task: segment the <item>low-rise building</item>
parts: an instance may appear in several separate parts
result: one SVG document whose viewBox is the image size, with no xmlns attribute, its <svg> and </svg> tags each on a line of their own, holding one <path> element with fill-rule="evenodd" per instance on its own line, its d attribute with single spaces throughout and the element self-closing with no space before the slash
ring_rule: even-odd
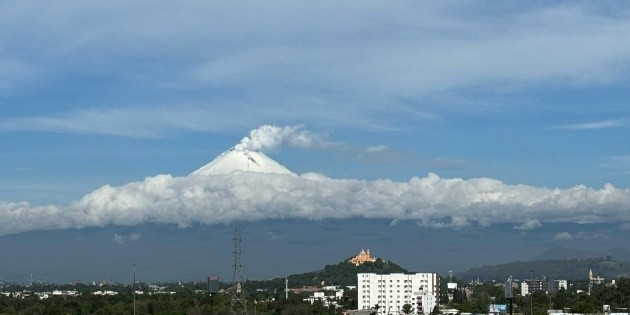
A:
<svg viewBox="0 0 630 315">
<path fill-rule="evenodd" d="M 338 288 L 334 291 L 334 295 L 329 295 L 327 296 L 325 291 L 321 291 L 313 292 L 313 294 L 307 298 L 304 299 L 304 301 L 308 301 L 312 305 L 316 300 L 322 301 L 323 305 L 328 307 L 332 306 L 337 307 L 339 301 L 343 298 L 344 290 Z M 333 291 L 331 290 L 325 290 L 328 291 Z"/>
</svg>

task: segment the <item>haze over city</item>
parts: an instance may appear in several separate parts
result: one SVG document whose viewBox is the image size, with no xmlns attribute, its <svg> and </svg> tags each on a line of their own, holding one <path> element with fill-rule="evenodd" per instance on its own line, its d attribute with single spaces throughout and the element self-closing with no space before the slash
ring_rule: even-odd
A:
<svg viewBox="0 0 630 315">
<path fill-rule="evenodd" d="M 195 280 L 214 274 L 230 278 L 233 228 L 240 225 L 244 236 L 245 277 L 260 279 L 313 270 L 346 259 L 364 248 L 413 270 L 445 272 L 485 264 L 531 259 L 555 246 L 587 250 L 627 248 L 630 231 L 630 76 L 630 43 L 622 36 L 630 30 L 630 6 L 625 3 L 562 2 L 527 4 L 509 1 L 493 7 L 478 2 L 318 3 L 169 3 L 58 2 L 50 5 L 23 0 L 0 3 L 0 25 L 4 40 L 0 45 L 0 235 L 0 280 L 25 281 L 31 274 L 43 281 L 127 280 L 131 264 L 138 264 L 142 280 Z"/>
</svg>

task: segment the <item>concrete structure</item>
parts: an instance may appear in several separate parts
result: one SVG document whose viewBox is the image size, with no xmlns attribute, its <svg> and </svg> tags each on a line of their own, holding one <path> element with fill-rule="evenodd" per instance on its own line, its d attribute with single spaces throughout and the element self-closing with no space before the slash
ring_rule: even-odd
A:
<svg viewBox="0 0 630 315">
<path fill-rule="evenodd" d="M 349 260 L 350 263 L 356 265 L 354 266 L 358 266 L 366 262 L 375 262 L 376 258 L 371 256 L 369 249 L 368 248 L 367 252 L 362 249 L 357 256 L 354 257 Z"/>
<path fill-rule="evenodd" d="M 590 295 L 592 290 L 592 287 L 596 285 L 604 284 L 604 278 L 598 276 L 594 276 L 592 269 L 589 268 L 589 275 L 588 273 L 589 278 L 588 295 Z"/>
<path fill-rule="evenodd" d="M 562 288 L 564 288 L 566 291 L 568 288 L 568 284 L 567 280 L 553 280 L 548 282 L 548 293 L 552 293 L 558 291 Z"/>
<path fill-rule="evenodd" d="M 457 291 L 458 287 L 457 283 L 452 282 L 448 282 L 447 285 L 447 294 L 448 300 L 449 302 L 453 300 L 454 296 L 454 292 Z"/>
<path fill-rule="evenodd" d="M 307 298 L 303 299 L 303 301 L 308 301 L 312 306 L 316 300 L 322 301 L 324 306 L 329 307 L 334 306 L 335 308 L 338 306 L 338 302 L 343 298 L 344 289 L 338 289 L 338 288 L 334 290 L 334 295 L 327 296 L 324 291 L 313 292 L 313 294 Z"/>
<path fill-rule="evenodd" d="M 375 309 L 378 304 L 378 315 L 393 314 L 403 314 L 402 310 L 405 304 L 410 304 L 412 308 L 411 314 L 429 314 L 437 304 L 439 291 L 438 285 L 439 285 L 437 273 L 424 273 L 406 274 L 398 273 L 381 275 L 372 273 L 357 273 L 358 310 L 364 310 Z"/>
<path fill-rule="evenodd" d="M 589 269 L 589 281 L 591 285 L 596 285 L 605 283 L 604 282 L 604 278 L 598 276 L 594 276 L 592 269 Z"/>
<path fill-rule="evenodd" d="M 548 280 L 545 278 L 541 279 L 532 279 L 526 280 L 521 283 L 521 295 L 525 296 L 526 295 L 533 293 L 535 291 L 543 291 L 547 292 L 548 288 Z"/>
</svg>

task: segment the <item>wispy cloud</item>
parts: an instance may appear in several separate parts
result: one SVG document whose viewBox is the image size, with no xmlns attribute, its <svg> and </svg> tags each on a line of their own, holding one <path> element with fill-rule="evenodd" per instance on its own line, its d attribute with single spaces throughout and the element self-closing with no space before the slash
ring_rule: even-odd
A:
<svg viewBox="0 0 630 315">
<path fill-rule="evenodd" d="M 136 241 L 142 237 L 143 236 L 139 233 L 135 233 L 135 232 L 128 235 L 121 234 L 115 233 L 113 239 L 113 241 L 119 244 L 122 244 L 128 241 Z"/>
<path fill-rule="evenodd" d="M 464 168 L 475 163 L 471 160 L 460 158 L 438 157 L 440 158 L 434 158 L 428 161 L 426 165 L 430 168 L 449 169 L 459 169 Z"/>
<path fill-rule="evenodd" d="M 104 109 L 88 109 L 74 110 L 61 114 L 52 114 L 48 116 L 18 117 L 0 119 L 0 131 L 36 131 L 92 135 L 95 134 L 142 138 L 155 138 L 164 137 L 177 132 L 223 132 L 237 129 L 240 124 L 253 122 L 268 116 L 261 113 L 256 119 L 246 118 L 252 116 L 245 116 L 235 124 L 231 118 L 239 111 L 249 111 L 256 118 L 257 110 L 248 106 L 229 106 L 218 108 L 208 108 L 196 105 L 176 107 L 154 105 L 156 106 L 133 106 L 124 108 Z"/>
<path fill-rule="evenodd" d="M 585 130 L 602 129 L 619 127 L 626 126 L 628 122 L 627 120 L 603 120 L 605 121 L 600 121 L 583 123 L 571 124 L 558 126 L 553 129 L 561 130 Z"/>
<path fill-rule="evenodd" d="M 457 94 L 463 90 L 525 89 L 530 86 L 549 83 L 580 86 L 622 80 L 627 78 L 630 43 L 617 35 L 630 31 L 630 22 L 604 13 L 597 5 L 578 3 L 554 3 L 522 10 L 519 6 L 502 6 L 484 14 L 476 9 L 479 5 L 474 1 L 463 5 L 450 3 L 403 3 L 385 8 L 381 4 L 367 3 L 358 11 L 332 2 L 282 4 L 202 3 L 177 4 L 158 1 L 148 10 L 139 4 L 123 8 L 109 3 L 87 5 L 63 0 L 58 6 L 38 6 L 31 4 L 1 4 L 0 17 L 6 38 L 9 59 L 0 59 L 0 86 L 17 86 L 25 92 L 31 86 L 19 85 L 25 72 L 32 82 L 50 82 L 66 77 L 79 78 L 94 75 L 94 68 L 102 75 L 144 91 L 146 97 L 166 90 L 172 102 L 156 106 L 122 104 L 120 100 L 66 104 L 67 113 L 11 118 L 0 121 L 1 130 L 32 130 L 142 137 L 158 137 L 170 132 L 199 130 L 203 131 L 257 125 L 270 121 L 319 121 L 323 124 L 353 124 L 366 129 L 395 130 L 400 127 L 400 120 L 434 120 L 452 107 L 449 101 L 435 102 L 429 111 L 422 101 Z M 189 94 L 200 94 L 205 103 L 197 107 L 213 109 L 194 112 L 180 109 Z M 602 128 L 614 122 L 566 126 L 575 129 Z M 220 97 L 206 94 L 207 90 L 220 91 Z M 395 115 L 382 109 L 397 106 Z M 242 106 L 247 106 L 248 117 L 241 116 Z M 393 115 L 398 119 L 383 120 L 384 115 Z M 238 109 L 231 111 L 227 108 L 235 104 Z M 155 58 L 143 64 L 147 56 Z M 248 14 L 256 18 L 243 19 Z M 478 112 L 484 106 L 474 106 Z"/>
<path fill-rule="evenodd" d="M 541 227 L 542 225 L 539 220 L 535 219 L 525 221 L 522 225 L 516 226 L 513 228 L 520 230 L 532 230 Z"/>
<path fill-rule="evenodd" d="M 366 148 L 366 152 L 370 153 L 374 153 L 383 152 L 389 149 L 387 145 L 379 145 L 377 146 L 373 146 Z"/>
</svg>

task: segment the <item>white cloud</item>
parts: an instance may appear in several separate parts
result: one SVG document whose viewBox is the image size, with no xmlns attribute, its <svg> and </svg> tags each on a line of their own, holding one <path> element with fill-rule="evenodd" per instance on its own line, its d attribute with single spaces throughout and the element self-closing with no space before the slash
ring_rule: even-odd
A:
<svg viewBox="0 0 630 315">
<path fill-rule="evenodd" d="M 134 233 L 136 232 L 132 233 L 128 236 L 128 240 L 135 241 L 141 238 L 143 236 L 139 233 Z"/>
<path fill-rule="evenodd" d="M 283 239 L 286 237 L 286 233 L 276 233 L 272 231 L 267 231 L 265 234 L 265 240 L 271 241 L 275 241 Z"/>
<path fill-rule="evenodd" d="M 127 241 L 136 241 L 142 237 L 143 236 L 139 233 L 135 233 L 135 232 L 126 236 L 122 234 L 115 233 L 113 239 L 115 243 L 121 244 L 125 243 Z"/>
<path fill-rule="evenodd" d="M 383 152 L 389 149 L 387 145 L 377 145 L 379 146 L 374 146 L 368 147 L 366 148 L 366 152 L 370 153 L 374 153 Z"/>
<path fill-rule="evenodd" d="M 124 242 L 125 238 L 121 235 L 116 233 L 114 235 L 113 241 L 119 244 L 125 243 Z"/>
<path fill-rule="evenodd" d="M 567 232 L 560 232 L 554 236 L 554 240 L 571 240 L 573 239 L 573 235 L 571 233 Z"/>
<path fill-rule="evenodd" d="M 542 226 L 542 225 L 539 220 L 533 219 L 531 219 L 524 222 L 524 223 L 520 225 L 515 227 L 515 229 L 522 230 L 530 230 L 535 229 Z"/>
<path fill-rule="evenodd" d="M 484 226 L 502 223 L 519 224 L 523 227 L 533 227 L 542 222 L 629 222 L 630 189 L 618 189 L 607 183 L 601 190 L 579 186 L 566 189 L 551 189 L 522 185 L 509 185 L 497 180 L 486 178 L 464 179 L 443 179 L 432 173 L 422 178 L 415 177 L 406 182 L 383 180 L 368 181 L 345 179 L 333 179 L 310 173 L 300 177 L 246 172 L 238 172 L 226 175 L 210 176 L 173 177 L 169 175 L 159 175 L 116 187 L 106 185 L 84 196 L 67 207 L 49 206 L 31 206 L 27 203 L 0 203 L 0 235 L 33 230 L 115 225 L 130 226 L 148 222 L 178 225 L 182 228 L 194 223 L 213 224 L 270 219 L 298 218 L 312 220 L 331 218 L 341 219 L 356 218 L 379 218 L 395 220 L 414 220 L 423 226 L 439 228 L 462 228 L 472 224 Z"/>
<path fill-rule="evenodd" d="M 586 130 L 599 129 L 619 127 L 623 126 L 627 124 L 627 120 L 603 120 L 605 121 L 600 121 L 584 123 L 572 124 L 559 126 L 554 129 L 567 130 Z"/>
<path fill-rule="evenodd" d="M 452 216 L 446 220 L 440 218 L 436 219 L 426 218 L 421 218 L 417 225 L 424 227 L 439 228 L 447 228 L 460 229 L 465 227 L 470 226 L 470 220 L 465 217 L 458 216 L 454 217 Z"/>
<path fill-rule="evenodd" d="M 305 130 L 300 126 L 286 126 L 282 127 L 274 125 L 263 125 L 256 129 L 250 131 L 250 134 L 242 139 L 240 143 L 235 146 L 236 150 L 266 151 L 278 149 L 283 146 L 303 148 L 321 148 L 333 145 L 334 144 L 326 140 L 321 136 L 312 132 Z"/>
<path fill-rule="evenodd" d="M 87 109 L 71 110 L 65 113 L 48 116 L 34 116 L 15 118 L 11 118 L 0 120 L 0 130 L 8 131 L 25 130 L 79 134 L 99 134 L 126 137 L 147 138 L 156 138 L 163 137 L 176 132 L 216 132 L 234 129 L 235 124 L 227 118 L 235 116 L 238 111 L 248 111 L 254 117 L 266 117 L 259 114 L 256 109 L 245 105 L 227 104 L 223 107 L 210 109 L 196 105 L 162 106 L 158 104 L 153 106 L 128 106 L 127 108 Z M 239 119 L 239 123 L 256 124 L 255 119 L 244 117 Z"/>
</svg>

